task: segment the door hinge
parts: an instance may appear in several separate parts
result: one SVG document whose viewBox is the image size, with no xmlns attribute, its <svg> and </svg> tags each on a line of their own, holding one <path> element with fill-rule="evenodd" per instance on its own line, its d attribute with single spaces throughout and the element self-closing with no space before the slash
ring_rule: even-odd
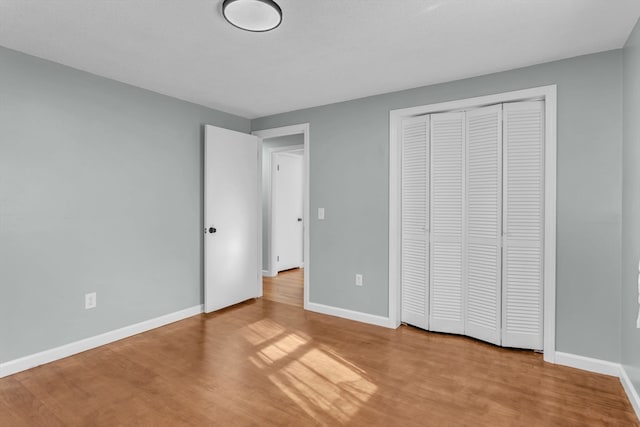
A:
<svg viewBox="0 0 640 427">
<path fill-rule="evenodd" d="M 281 170 L 280 169 L 280 165 L 278 163 L 277 167 L 277 171 Z"/>
<path fill-rule="evenodd" d="M 277 256 L 277 260 L 279 263 L 279 258 L 281 257 Z"/>
</svg>

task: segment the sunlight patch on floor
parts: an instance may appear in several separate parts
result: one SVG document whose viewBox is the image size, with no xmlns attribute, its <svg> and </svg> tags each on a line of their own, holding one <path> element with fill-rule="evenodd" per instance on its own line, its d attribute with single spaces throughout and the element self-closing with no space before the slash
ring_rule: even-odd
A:
<svg viewBox="0 0 640 427">
<path fill-rule="evenodd" d="M 287 356 L 292 353 L 297 349 L 308 342 L 304 339 L 296 334 L 290 334 L 266 347 L 257 353 L 260 358 L 268 365 Z"/>
<path fill-rule="evenodd" d="M 293 361 L 269 376 L 270 380 L 306 412 L 315 419 L 324 418 L 328 416 L 340 422 L 347 422 L 372 395 L 376 392 L 377 388 L 374 384 L 364 378 L 356 371 L 334 359 L 320 350 L 313 348 L 298 359 Z"/>
<path fill-rule="evenodd" d="M 277 323 L 269 319 L 264 319 L 251 324 L 243 328 L 242 333 L 245 339 L 252 344 L 257 346 L 280 335 L 285 332 L 285 328 L 281 326 Z"/>
<path fill-rule="evenodd" d="M 249 358 L 254 365 L 265 370 L 270 380 L 284 393 L 303 410 L 316 420 L 343 422 L 349 421 L 358 411 L 377 391 L 377 386 L 364 377 L 365 372 L 330 348 L 322 348 L 312 343 L 310 338 L 301 333 L 287 330 L 272 320 L 265 319 L 248 326 L 243 332 L 246 339 L 258 348 L 254 356 Z"/>
</svg>

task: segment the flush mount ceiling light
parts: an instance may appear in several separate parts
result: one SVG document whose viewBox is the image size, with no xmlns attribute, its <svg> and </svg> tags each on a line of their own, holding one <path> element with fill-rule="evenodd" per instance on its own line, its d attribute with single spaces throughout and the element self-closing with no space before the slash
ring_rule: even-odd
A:
<svg viewBox="0 0 640 427">
<path fill-rule="evenodd" d="M 258 32 L 263 32 L 272 30 L 279 26 L 282 20 L 282 9 L 272 0 L 224 0 L 222 7 L 223 15 L 228 22 L 234 26 L 247 31 Z"/>
</svg>

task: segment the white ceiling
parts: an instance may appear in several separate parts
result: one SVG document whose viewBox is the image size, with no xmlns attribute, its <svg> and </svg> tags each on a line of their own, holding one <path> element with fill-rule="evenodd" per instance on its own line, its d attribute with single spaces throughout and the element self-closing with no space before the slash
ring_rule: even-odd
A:
<svg viewBox="0 0 640 427">
<path fill-rule="evenodd" d="M 221 18 L 221 0 L 0 0 L 0 45 L 160 93 L 250 118 L 463 78 L 622 47 L 640 14 L 640 0 L 277 0 L 285 13 L 282 25 L 270 33 L 249 33 L 234 28 Z"/>
</svg>

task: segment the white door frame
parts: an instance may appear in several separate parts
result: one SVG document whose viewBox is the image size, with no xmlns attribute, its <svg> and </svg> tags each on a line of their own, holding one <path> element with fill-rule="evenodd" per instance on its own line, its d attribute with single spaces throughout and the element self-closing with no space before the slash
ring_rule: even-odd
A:
<svg viewBox="0 0 640 427">
<path fill-rule="evenodd" d="M 540 87 L 409 108 L 390 111 L 390 153 L 389 176 L 389 326 L 395 329 L 401 324 L 401 298 L 400 275 L 401 255 L 400 251 L 401 185 L 401 121 L 405 118 L 440 112 L 454 111 L 502 103 L 536 99 L 545 101 L 545 208 L 544 221 L 545 225 L 544 236 L 544 322 L 543 332 L 544 348 L 544 361 L 555 363 L 556 353 L 555 349 L 556 293 L 556 166 L 557 126 L 556 122 L 557 102 L 557 85 Z"/>
<path fill-rule="evenodd" d="M 292 135 L 301 134 L 305 135 L 303 144 L 304 154 L 304 188 L 304 195 L 303 218 L 304 230 L 304 284 L 304 308 L 307 309 L 309 305 L 309 287 L 310 289 L 309 275 L 311 264 L 310 260 L 309 215 L 310 185 L 309 152 L 310 127 L 308 123 L 254 131 L 251 133 L 263 139 Z M 260 200 L 260 206 L 262 206 L 262 200 Z M 273 264 L 269 267 L 273 270 Z"/>
<path fill-rule="evenodd" d="M 274 238 L 274 225 L 272 212 L 273 202 L 273 173 L 272 169 L 273 155 L 277 153 L 297 151 L 304 150 L 304 144 L 279 147 L 264 148 L 264 157 L 268 160 L 262 162 L 263 167 L 267 169 L 263 171 L 263 179 L 267 180 L 266 184 L 267 212 L 267 225 L 268 239 L 269 255 L 268 260 L 269 264 L 267 270 L 263 269 L 263 275 L 270 277 L 275 277 L 278 273 L 276 266 L 276 260 Z M 306 229 L 306 223 L 303 223 L 303 224 Z"/>
</svg>

